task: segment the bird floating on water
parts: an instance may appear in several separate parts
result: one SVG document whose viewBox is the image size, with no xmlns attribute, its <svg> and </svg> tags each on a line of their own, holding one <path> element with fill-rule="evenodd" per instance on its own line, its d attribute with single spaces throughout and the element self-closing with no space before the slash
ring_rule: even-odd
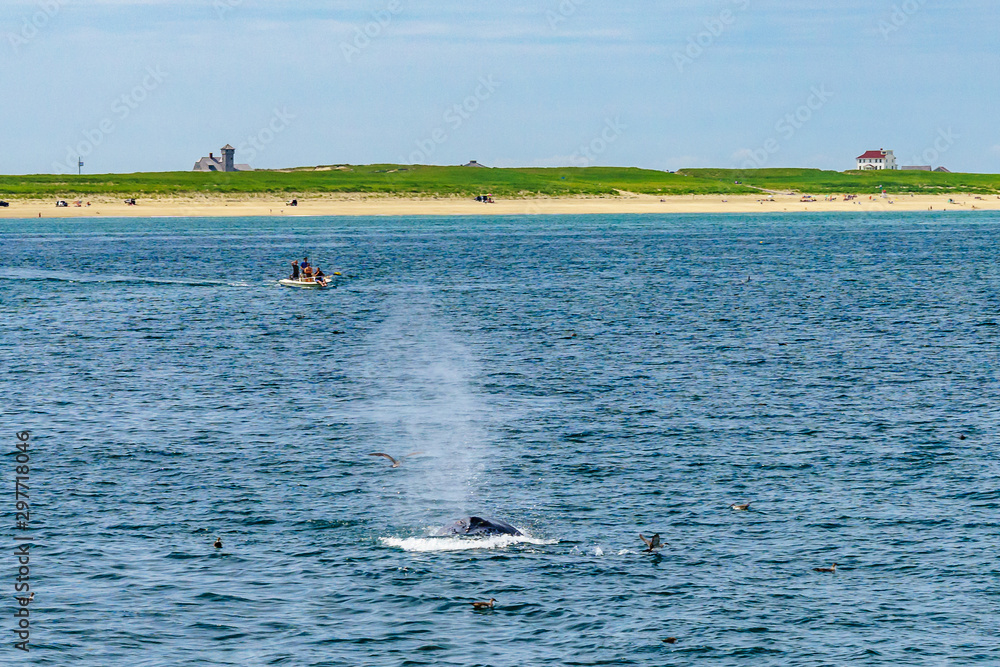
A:
<svg viewBox="0 0 1000 667">
<path fill-rule="evenodd" d="M 368 454 L 371 456 L 378 456 L 386 458 L 392 463 L 391 467 L 396 468 L 400 466 L 405 459 L 417 455 L 421 454 L 424 452 L 417 451 L 406 455 L 399 458 L 398 460 L 388 454 L 379 452 Z"/>
<path fill-rule="evenodd" d="M 673 644 L 677 642 L 677 638 L 675 637 L 668 637 L 664 639 L 663 638 L 663 643 Z"/>
<path fill-rule="evenodd" d="M 651 538 L 647 539 L 641 534 L 639 534 L 640 539 L 647 545 L 647 549 L 643 551 L 650 552 L 662 547 L 659 533 L 655 533 Z"/>
<path fill-rule="evenodd" d="M 821 572 L 836 573 L 837 563 L 833 563 L 831 567 L 825 568 L 818 567 L 813 569 L 815 572 Z"/>
<path fill-rule="evenodd" d="M 221 539 L 221 537 L 217 537 L 216 541 L 215 541 L 213 546 L 217 549 L 221 549 L 223 546 Z"/>
<path fill-rule="evenodd" d="M 478 610 L 493 609 L 496 601 L 496 598 L 492 598 L 488 601 L 483 601 L 471 602 L 474 609 Z"/>
<path fill-rule="evenodd" d="M 751 503 L 749 502 L 742 504 L 737 504 L 735 503 L 730 505 L 730 510 L 741 511 L 748 511 Z"/>
</svg>

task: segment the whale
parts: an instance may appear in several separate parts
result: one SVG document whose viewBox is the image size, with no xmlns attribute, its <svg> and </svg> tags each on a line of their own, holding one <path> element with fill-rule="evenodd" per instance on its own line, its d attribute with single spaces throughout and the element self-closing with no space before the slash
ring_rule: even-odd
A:
<svg viewBox="0 0 1000 667">
<path fill-rule="evenodd" d="M 508 523 L 497 519 L 490 519 L 474 516 L 470 516 L 458 520 L 441 528 L 436 532 L 435 536 L 465 535 L 476 536 L 510 535 L 521 536 L 521 532 Z"/>
</svg>

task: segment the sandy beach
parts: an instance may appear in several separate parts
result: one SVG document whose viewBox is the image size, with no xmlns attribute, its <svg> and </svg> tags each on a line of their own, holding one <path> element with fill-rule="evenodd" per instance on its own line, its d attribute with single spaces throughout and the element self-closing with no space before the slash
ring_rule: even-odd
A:
<svg viewBox="0 0 1000 667">
<path fill-rule="evenodd" d="M 812 212 L 945 211 L 1000 210 L 1000 197 L 993 195 L 952 195 L 859 196 L 856 200 L 846 201 L 842 195 L 831 201 L 821 196 L 814 202 L 803 203 L 800 195 L 749 195 L 727 196 L 713 195 L 671 196 L 625 195 L 617 197 L 585 197 L 502 199 L 486 204 L 463 198 L 395 197 L 354 195 L 310 196 L 298 199 L 298 206 L 292 207 L 280 199 L 257 197 L 174 197 L 137 199 L 137 205 L 126 205 L 122 199 L 92 198 L 83 201 L 79 207 L 71 200 L 69 207 L 57 207 L 54 200 L 12 200 L 9 207 L 0 208 L 0 219 L 31 218 L 126 217 L 298 216 L 318 216 L 501 215 L 508 216 L 602 214 Z"/>
</svg>

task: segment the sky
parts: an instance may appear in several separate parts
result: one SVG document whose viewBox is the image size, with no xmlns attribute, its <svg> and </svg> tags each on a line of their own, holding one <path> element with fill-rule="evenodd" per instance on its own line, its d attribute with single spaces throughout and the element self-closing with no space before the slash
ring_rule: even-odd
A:
<svg viewBox="0 0 1000 667">
<path fill-rule="evenodd" d="M 453 165 L 475 160 L 488 166 L 618 166 L 670 170 L 686 168 L 810 167 L 846 171 L 867 149 L 892 149 L 901 165 L 928 164 L 966 172 L 1000 173 L 1000 32 L 1000 3 L 995 0 L 615 0 L 545 0 L 490 3 L 462 0 L 2 0 L 0 10 L 0 174 L 75 173 L 80 155 L 84 173 L 190 170 L 198 159 L 228 143 L 237 148 L 236 161 L 258 168 L 385 163 Z"/>
</svg>

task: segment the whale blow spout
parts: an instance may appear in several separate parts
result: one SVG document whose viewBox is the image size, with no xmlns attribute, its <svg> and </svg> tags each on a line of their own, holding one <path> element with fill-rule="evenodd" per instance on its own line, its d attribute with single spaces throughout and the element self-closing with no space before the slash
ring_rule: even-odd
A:
<svg viewBox="0 0 1000 667">
<path fill-rule="evenodd" d="M 523 534 L 511 525 L 503 521 L 494 519 L 493 520 L 475 516 L 470 516 L 443 527 L 436 532 L 434 536 L 463 535 L 509 535 L 520 536 Z"/>
</svg>

